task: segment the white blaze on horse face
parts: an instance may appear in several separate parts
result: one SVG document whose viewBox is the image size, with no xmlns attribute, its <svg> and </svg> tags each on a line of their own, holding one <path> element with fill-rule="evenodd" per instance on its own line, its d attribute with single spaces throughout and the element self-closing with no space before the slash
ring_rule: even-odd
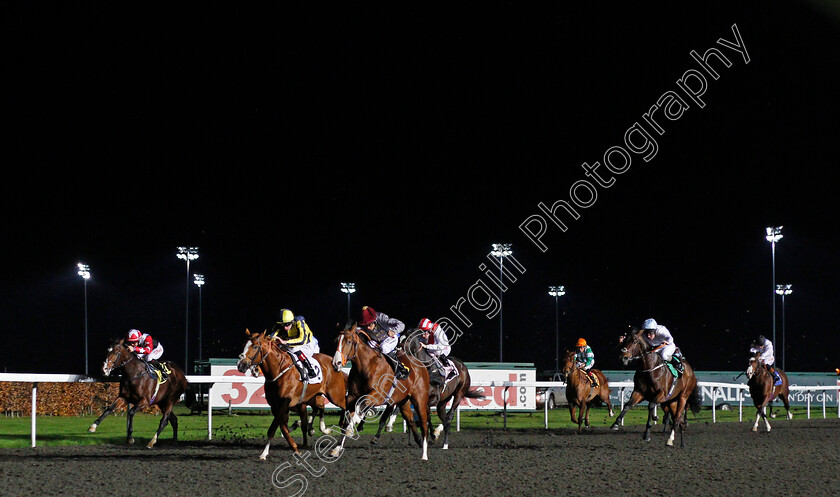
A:
<svg viewBox="0 0 840 497">
<path fill-rule="evenodd" d="M 336 353 L 333 359 L 333 364 L 336 369 L 340 368 L 344 363 L 343 355 L 342 351 L 343 341 L 343 334 L 339 339 L 339 343 L 337 348 Z"/>
<path fill-rule="evenodd" d="M 245 359 L 248 351 L 252 344 L 252 340 L 248 340 L 248 341 L 245 345 L 242 352 L 239 356 L 240 361 Z"/>
</svg>

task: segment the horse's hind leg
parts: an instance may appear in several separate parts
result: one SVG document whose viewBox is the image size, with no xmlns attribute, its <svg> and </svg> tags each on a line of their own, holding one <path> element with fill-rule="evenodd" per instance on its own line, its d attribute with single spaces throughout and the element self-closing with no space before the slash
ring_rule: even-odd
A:
<svg viewBox="0 0 840 497">
<path fill-rule="evenodd" d="M 158 429 L 152 438 L 147 445 L 147 448 L 152 449 L 165 427 L 169 424 L 170 417 L 175 415 L 171 413 L 172 405 L 165 409 L 161 408 L 162 415 L 160 420 Z M 173 421 L 173 432 L 176 428 L 177 421 Z"/>
<path fill-rule="evenodd" d="M 786 415 L 787 419 L 792 419 L 793 415 L 790 411 L 789 399 L 787 394 L 783 393 L 779 395 L 779 397 L 782 401 L 786 410 Z"/>
<path fill-rule="evenodd" d="M 388 420 L 394 410 L 394 405 L 388 405 L 385 409 L 380 418 L 378 429 L 372 440 L 369 442 L 373 445 L 377 445 L 382 432 L 385 427 Z"/>
<path fill-rule="evenodd" d="M 89 427 L 88 432 L 95 433 L 99 424 L 108 416 L 112 414 L 115 410 L 121 407 L 127 403 L 123 397 L 118 397 L 110 406 L 106 408 L 104 412 L 95 420 L 93 424 Z"/>
</svg>

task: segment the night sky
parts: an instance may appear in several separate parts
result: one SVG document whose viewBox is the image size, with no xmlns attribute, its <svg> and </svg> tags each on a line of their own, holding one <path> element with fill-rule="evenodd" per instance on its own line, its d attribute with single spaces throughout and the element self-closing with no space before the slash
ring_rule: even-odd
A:
<svg viewBox="0 0 840 497">
<path fill-rule="evenodd" d="M 236 357 L 244 342 L 244 329 L 267 329 L 284 306 L 306 317 L 325 353 L 333 354 L 336 325 L 347 320 L 347 301 L 339 282 L 355 282 L 351 313 L 367 304 L 414 327 L 422 317 L 452 319 L 462 330 L 452 353 L 465 361 L 498 361 L 500 316 L 486 317 L 497 269 L 487 257 L 493 243 L 510 243 L 519 268 L 502 297 L 505 362 L 534 362 L 539 370 L 554 368 L 555 304 L 547 286 L 564 284 L 567 294 L 559 300 L 561 347 L 585 336 L 596 353 L 596 368 L 620 369 L 615 342 L 621 332 L 651 316 L 669 328 L 691 363 L 699 370 L 742 370 L 750 341 L 760 333 L 772 338 L 772 264 L 765 226 L 785 226 L 775 254 L 776 283 L 791 283 L 795 292 L 785 299 L 785 370 L 831 371 L 840 366 L 839 232 L 834 174 L 837 162 L 840 14 L 813 3 L 711 2 L 688 7 L 624 2 L 615 5 L 541 7 L 475 3 L 470 7 L 348 6 L 320 11 L 302 7 L 166 9 L 14 5 L 2 6 L 4 170 L 2 192 L 4 274 L 0 288 L 0 371 L 84 373 L 84 287 L 75 264 L 89 263 L 93 277 L 87 283 L 90 371 L 98 372 L 109 340 L 137 327 L 162 341 L 166 358 L 184 363 L 186 290 L 189 285 L 190 362 L 198 353 L 199 295 L 175 247 L 200 247 L 189 272 L 206 275 L 200 302 L 204 357 Z M 574 199 L 576 218 L 559 208 L 564 232 L 539 208 Z M 543 252 L 519 226 L 536 215 L 544 222 Z M 692 57 L 714 48 L 729 61 L 709 58 L 717 80 Z M 782 307 L 776 299 L 777 358 L 781 363 Z M 581 165 L 598 163 L 597 179 Z M 745 51 L 736 51 L 736 28 Z"/>
</svg>

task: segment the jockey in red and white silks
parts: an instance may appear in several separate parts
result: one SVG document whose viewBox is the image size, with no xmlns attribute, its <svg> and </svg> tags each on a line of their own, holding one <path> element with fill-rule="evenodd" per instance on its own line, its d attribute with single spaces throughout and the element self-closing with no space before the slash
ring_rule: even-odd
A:
<svg viewBox="0 0 840 497">
<path fill-rule="evenodd" d="M 151 336 L 136 329 L 131 329 L 128 333 L 126 341 L 128 342 L 130 351 L 136 354 L 137 357 L 146 361 L 151 361 L 159 359 L 162 355 L 164 351 L 162 344 L 154 340 Z"/>
</svg>

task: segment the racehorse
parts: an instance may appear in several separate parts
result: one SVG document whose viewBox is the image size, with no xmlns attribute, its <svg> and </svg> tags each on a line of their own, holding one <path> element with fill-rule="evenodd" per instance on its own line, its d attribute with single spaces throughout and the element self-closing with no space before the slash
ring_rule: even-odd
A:
<svg viewBox="0 0 840 497">
<path fill-rule="evenodd" d="M 309 425 L 306 405 L 313 407 L 313 414 L 320 413 L 320 428 L 323 433 L 329 434 L 330 430 L 326 428 L 323 418 L 324 406 L 324 397 L 334 404 L 343 409 L 345 405 L 345 376 L 340 372 L 333 372 L 330 366 L 332 359 L 329 355 L 317 353 L 312 356 L 319 364 L 322 375 L 322 381 L 316 384 L 302 383 L 291 357 L 278 343 L 266 335 L 266 331 L 255 333 L 245 330 L 248 338 L 237 364 L 237 369 L 243 373 L 250 369 L 255 376 L 258 367 L 265 377 L 265 396 L 274 417 L 267 433 L 268 440 L 260 456 L 260 460 L 265 460 L 278 427 L 294 453 L 300 453 L 297 445 L 290 434 L 288 423 L 290 409 L 295 409 L 301 417 L 303 436 L 303 447 L 308 446 Z"/>
<path fill-rule="evenodd" d="M 121 338 L 109 347 L 102 369 L 104 375 L 108 377 L 114 369 L 122 367 L 124 371 L 120 384 L 118 397 L 89 428 L 89 432 L 94 433 L 101 422 L 116 409 L 127 404 L 127 444 L 133 444 L 133 416 L 139 410 L 150 406 L 157 405 L 162 414 L 158 430 L 146 446 L 152 448 L 165 427 L 171 422 L 173 433 L 173 440 L 177 442 L 178 418 L 172 410 L 182 394 L 190 387 L 181 368 L 171 361 L 162 362 L 170 371 L 167 378 L 163 378 L 160 373 L 148 363 L 139 358 L 130 350 Z"/>
<path fill-rule="evenodd" d="M 772 408 L 773 402 L 777 397 L 781 399 L 785 407 L 788 419 L 792 419 L 788 398 L 789 394 L 789 383 L 785 372 L 776 367 L 783 384 L 776 386 L 772 375 L 761 359 L 760 353 L 756 353 L 750 360 L 746 374 L 748 378 L 748 385 L 753 402 L 757 410 L 755 423 L 751 431 L 758 431 L 759 420 L 763 418 L 768 432 L 771 428 L 765 412 L 765 406 L 769 405 L 769 414 L 771 418 L 775 417 Z"/>
<path fill-rule="evenodd" d="M 444 435 L 442 449 L 447 450 L 451 422 L 463 398 L 484 399 L 484 394 L 478 391 L 470 389 L 471 381 L 469 370 L 461 360 L 452 356 L 446 357 L 452 364 L 458 374 L 445 382 L 442 388 L 435 385 L 430 385 L 429 405 L 435 405 L 437 414 L 442 423 L 432 432 L 432 440 L 438 440 L 442 431 Z M 426 367 L 433 362 L 427 352 L 419 346 L 418 338 L 421 332 L 418 328 L 409 332 L 403 346 L 408 352 L 407 356 L 412 364 L 418 367 Z M 391 415 L 394 409 L 390 404 L 386 409 L 380 420 L 379 428 L 371 443 L 376 444 L 384 427 L 391 428 L 394 419 Z M 448 411 L 446 406 L 452 400 L 452 405 Z"/>
<path fill-rule="evenodd" d="M 414 436 L 415 441 L 422 449 L 421 460 L 427 460 L 428 436 L 430 429 L 429 388 L 429 376 L 425 367 L 418 367 L 410 363 L 409 376 L 402 380 L 397 380 L 389 362 L 380 351 L 370 347 L 370 337 L 362 330 L 357 330 L 355 321 L 349 321 L 337 338 L 337 349 L 333 359 L 333 368 L 337 371 L 349 361 L 354 364 L 348 376 L 346 407 L 347 422 L 341 442 L 329 453 L 333 457 L 338 457 L 343 449 L 347 436 L 352 437 L 355 432 L 356 426 L 373 408 L 383 405 L 393 405 L 399 407 Z M 422 437 L 418 435 L 411 410 L 412 405 L 419 418 Z M 401 352 L 402 359 L 406 359 L 406 354 Z"/>
<path fill-rule="evenodd" d="M 634 359 L 640 359 L 634 378 L 634 390 L 629 400 L 611 427 L 612 430 L 618 430 L 627 411 L 643 400 L 650 402 L 646 427 L 643 437 L 644 441 L 649 441 L 653 417 L 653 407 L 658 404 L 670 415 L 671 431 L 666 445 L 673 446 L 676 424 L 679 423 L 681 442 L 681 447 L 685 447 L 684 432 L 687 425 L 687 407 L 695 413 L 700 412 L 702 397 L 693 369 L 685 359 L 681 359 L 685 370 L 679 378 L 674 378 L 661 357 L 641 336 L 643 330 L 634 329 L 622 337 L 620 357 L 625 366 Z"/>
<path fill-rule="evenodd" d="M 590 405 L 597 402 L 606 404 L 609 409 L 609 417 L 614 415 L 609 396 L 610 390 L 607 377 L 599 370 L 594 368 L 590 370 L 597 378 L 599 384 L 597 388 L 593 388 L 588 374 L 583 368 L 579 367 L 575 350 L 567 350 L 561 372 L 566 383 L 566 395 L 572 422 L 578 424 L 578 434 L 582 431 L 584 423 L 587 429 L 590 425 L 589 420 L 589 409 Z M 576 407 L 579 408 L 579 415 L 576 420 L 575 413 Z"/>
</svg>

